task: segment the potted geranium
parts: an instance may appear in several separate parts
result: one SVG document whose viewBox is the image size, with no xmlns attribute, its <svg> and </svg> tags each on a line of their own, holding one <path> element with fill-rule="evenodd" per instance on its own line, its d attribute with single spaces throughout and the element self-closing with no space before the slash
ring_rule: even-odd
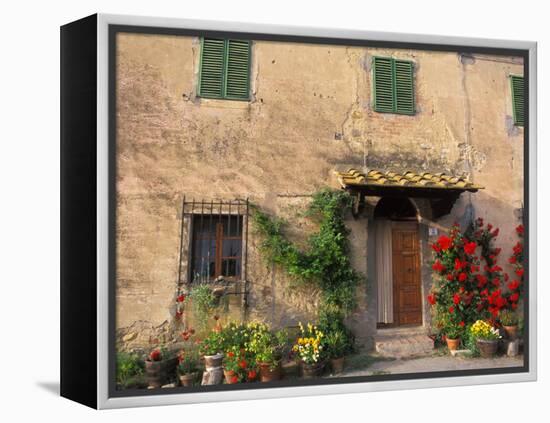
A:
<svg viewBox="0 0 550 423">
<path fill-rule="evenodd" d="M 198 374 L 199 370 L 200 360 L 198 352 L 195 348 L 188 348 L 188 349 L 181 351 L 178 357 L 178 363 L 177 370 L 181 386 L 187 387 L 192 386 L 197 379 Z"/>
<path fill-rule="evenodd" d="M 476 344 L 482 357 L 488 358 L 494 356 L 497 350 L 498 345 L 498 341 L 501 337 L 499 331 L 488 322 L 482 320 L 478 320 L 471 326 L 470 330 L 472 335 L 476 340 Z"/>
<path fill-rule="evenodd" d="M 234 347 L 226 352 L 223 362 L 224 375 L 227 384 L 234 384 L 247 381 L 251 382 L 255 380 L 257 376 L 256 366 L 254 360 L 238 347 Z"/>
<path fill-rule="evenodd" d="M 344 355 L 348 352 L 349 346 L 349 341 L 345 333 L 341 330 L 333 330 L 335 331 L 328 332 L 325 336 L 326 353 L 330 359 L 332 371 L 335 375 L 343 372 L 344 364 Z"/>
<path fill-rule="evenodd" d="M 300 321 L 299 326 L 301 335 L 297 340 L 293 348 L 293 349 L 297 354 L 301 362 L 302 376 L 306 379 L 320 376 L 324 368 L 325 364 L 323 360 L 323 346 L 324 334 L 309 322 L 305 328 Z"/>
<path fill-rule="evenodd" d="M 145 369 L 148 385 L 153 388 L 159 388 L 168 381 L 169 374 L 173 376 L 177 362 L 176 357 L 170 356 L 165 347 L 161 346 L 152 350 L 147 357 L 145 361 Z"/>
<path fill-rule="evenodd" d="M 519 320 L 517 314 L 513 311 L 509 310 L 505 310 L 500 313 L 499 319 L 506 333 L 507 338 L 511 340 L 517 339 L 518 335 L 518 326 Z"/>
</svg>

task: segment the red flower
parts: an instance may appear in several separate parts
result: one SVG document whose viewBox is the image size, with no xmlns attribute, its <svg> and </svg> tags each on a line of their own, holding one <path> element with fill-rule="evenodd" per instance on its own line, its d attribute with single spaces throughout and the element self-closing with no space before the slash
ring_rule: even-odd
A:
<svg viewBox="0 0 550 423">
<path fill-rule="evenodd" d="M 161 361 L 162 359 L 162 355 L 160 350 L 159 349 L 155 349 L 150 353 L 149 357 L 151 361 Z"/>
<path fill-rule="evenodd" d="M 458 294 L 454 294 L 453 297 L 453 302 L 456 306 L 457 305 L 461 302 L 461 298 Z"/>
<path fill-rule="evenodd" d="M 505 306 L 506 304 L 506 300 L 502 297 L 500 296 L 496 298 L 496 305 L 499 309 Z"/>
<path fill-rule="evenodd" d="M 524 269 L 523 268 L 519 268 L 515 270 L 516 275 L 519 277 L 523 277 L 524 273 Z"/>
<path fill-rule="evenodd" d="M 500 285 L 500 279 L 498 278 L 494 278 L 492 282 L 492 283 L 495 287 L 499 287 Z"/>
<path fill-rule="evenodd" d="M 476 246 L 477 246 L 475 242 L 464 243 L 464 250 L 466 254 L 471 255 L 475 252 Z"/>
<path fill-rule="evenodd" d="M 438 244 L 434 243 L 435 244 L 432 244 L 431 248 L 437 253 L 438 253 L 442 250 L 441 249 Z"/>
<path fill-rule="evenodd" d="M 434 270 L 441 273 L 445 270 L 445 266 L 438 260 L 436 260 L 433 265 L 432 268 Z"/>
<path fill-rule="evenodd" d="M 487 282 L 487 277 L 485 275 L 479 274 L 475 276 L 477 277 L 478 282 L 478 286 L 480 287 L 484 286 Z"/>
<path fill-rule="evenodd" d="M 507 285 L 510 291 L 513 291 L 518 289 L 520 285 L 520 282 L 517 280 L 513 280 Z"/>
<path fill-rule="evenodd" d="M 455 262 L 454 269 L 457 270 L 461 270 L 462 268 L 462 262 L 457 258 L 455 258 Z"/>
<path fill-rule="evenodd" d="M 483 220 L 481 217 L 477 219 L 477 226 L 482 227 L 483 227 Z"/>
<path fill-rule="evenodd" d="M 521 224 L 516 227 L 516 231 L 518 235 L 523 235 L 524 233 L 524 226 Z"/>
<path fill-rule="evenodd" d="M 446 279 L 449 281 L 453 281 L 454 279 L 454 277 L 452 273 L 448 273 L 450 274 L 447 274 Z"/>
<path fill-rule="evenodd" d="M 253 381 L 256 377 L 257 375 L 256 371 L 252 369 L 253 370 L 248 371 L 247 377 L 249 381 Z"/>
<path fill-rule="evenodd" d="M 511 306 L 514 311 L 517 307 L 518 306 L 516 302 L 512 302 Z"/>
<path fill-rule="evenodd" d="M 241 369 L 245 369 L 247 366 L 247 362 L 245 360 L 241 360 L 238 364 Z"/>
<path fill-rule="evenodd" d="M 451 307 L 448 308 L 450 309 L 448 309 L 450 313 L 454 313 L 455 309 L 452 305 Z"/>
<path fill-rule="evenodd" d="M 510 301 L 514 303 L 518 301 L 519 299 L 519 293 L 516 292 L 509 296 Z"/>
<path fill-rule="evenodd" d="M 465 326 L 465 322 L 463 321 L 462 320 L 459 324 L 460 327 L 464 327 Z"/>
<path fill-rule="evenodd" d="M 231 380 L 231 384 L 232 383 L 234 384 L 238 382 L 238 378 L 235 374 L 235 376 L 232 376 Z"/>
<path fill-rule="evenodd" d="M 467 278 L 467 274 L 463 272 L 461 272 L 458 277 L 458 279 L 460 282 L 464 282 Z"/>
<path fill-rule="evenodd" d="M 492 237 L 497 237 L 499 233 L 499 228 L 497 228 L 491 233 Z"/>
<path fill-rule="evenodd" d="M 436 301 L 436 297 L 435 294 L 432 293 L 427 296 L 428 301 L 431 305 L 435 305 Z"/>
<path fill-rule="evenodd" d="M 523 249 L 523 245 L 519 242 L 513 247 L 513 250 L 514 254 L 519 254 L 521 253 Z"/>
<path fill-rule="evenodd" d="M 438 241 L 437 241 L 442 251 L 448 250 L 450 247 L 452 243 L 452 239 L 444 235 L 443 235 L 439 237 Z"/>
<path fill-rule="evenodd" d="M 229 351 L 228 353 L 227 351 L 227 355 L 229 358 L 233 358 L 235 354 L 231 351 Z"/>
<path fill-rule="evenodd" d="M 508 259 L 509 263 L 514 264 L 517 262 L 516 256 L 512 256 Z"/>
<path fill-rule="evenodd" d="M 180 294 L 177 298 L 178 303 L 179 302 L 183 302 L 185 300 L 186 296 L 184 294 Z"/>
</svg>

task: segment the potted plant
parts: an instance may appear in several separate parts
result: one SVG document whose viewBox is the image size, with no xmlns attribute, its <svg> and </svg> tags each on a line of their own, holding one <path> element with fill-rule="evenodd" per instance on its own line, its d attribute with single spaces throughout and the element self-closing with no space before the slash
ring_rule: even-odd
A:
<svg viewBox="0 0 550 423">
<path fill-rule="evenodd" d="M 224 373 L 225 379 L 227 384 L 234 384 L 244 382 L 251 382 L 255 380 L 257 376 L 257 373 L 254 360 L 250 357 L 238 347 L 233 347 L 231 350 L 226 352 L 223 362 Z"/>
<path fill-rule="evenodd" d="M 161 346 L 152 350 L 147 357 L 145 361 L 145 371 L 149 387 L 155 388 L 159 388 L 168 381 L 169 375 L 173 375 L 176 367 L 177 361 L 176 357 L 170 357 L 165 347 Z"/>
<path fill-rule="evenodd" d="M 449 351 L 455 351 L 459 348 L 461 341 L 461 337 L 463 333 L 463 326 L 459 324 L 455 324 L 451 322 L 448 322 L 444 329 L 445 338 L 447 346 Z"/>
<path fill-rule="evenodd" d="M 478 320 L 471 326 L 470 330 L 472 335 L 476 340 L 476 344 L 479 349 L 481 356 L 487 358 L 493 357 L 497 350 L 498 345 L 498 341 L 501 337 L 499 331 L 488 322 L 482 320 Z"/>
<path fill-rule="evenodd" d="M 347 352 L 349 348 L 349 342 L 344 332 L 340 330 L 335 330 L 326 334 L 325 337 L 326 353 L 330 359 L 332 371 L 335 375 L 343 372 L 344 364 L 344 357 Z"/>
<path fill-rule="evenodd" d="M 204 358 L 205 368 L 211 368 L 219 367 L 222 365 L 224 346 L 224 337 L 221 332 L 216 330 L 212 330 L 207 336 L 200 344 L 200 354 L 202 354 Z"/>
<path fill-rule="evenodd" d="M 322 359 L 323 357 L 323 346 L 324 334 L 309 322 L 305 328 L 300 321 L 299 326 L 301 335 L 297 340 L 293 348 L 300 360 L 302 376 L 307 379 L 321 376 L 325 363 Z"/>
<path fill-rule="evenodd" d="M 198 351 L 194 348 L 190 348 L 180 352 L 178 356 L 178 360 L 177 373 L 178 373 L 181 386 L 187 387 L 192 386 L 197 379 L 199 368 L 200 361 Z"/>
<path fill-rule="evenodd" d="M 247 351 L 254 355 L 255 359 L 258 364 L 260 372 L 260 379 L 263 383 L 281 379 L 281 373 L 282 349 L 284 347 L 287 338 L 286 331 L 282 330 L 275 333 L 271 332 L 266 324 L 259 324 L 254 327 L 250 335 L 250 340 L 247 344 Z"/>
<path fill-rule="evenodd" d="M 505 331 L 507 338 L 513 341 L 513 340 L 517 339 L 518 335 L 518 328 L 519 320 L 517 315 L 514 311 L 510 310 L 505 310 L 500 313 L 499 319 Z"/>
</svg>

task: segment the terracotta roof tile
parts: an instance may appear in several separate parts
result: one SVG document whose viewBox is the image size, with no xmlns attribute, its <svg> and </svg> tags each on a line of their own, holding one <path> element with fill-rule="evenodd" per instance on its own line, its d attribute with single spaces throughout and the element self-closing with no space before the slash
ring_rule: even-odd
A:
<svg viewBox="0 0 550 423">
<path fill-rule="evenodd" d="M 477 185 L 465 178 L 441 173 L 429 173 L 431 172 L 417 173 L 409 170 L 402 173 L 392 171 L 370 170 L 366 173 L 354 168 L 351 168 L 346 171 L 335 171 L 337 177 L 340 183 L 343 187 L 362 186 L 373 186 L 418 188 L 425 189 L 440 189 L 470 191 L 474 192 L 485 187 Z"/>
</svg>

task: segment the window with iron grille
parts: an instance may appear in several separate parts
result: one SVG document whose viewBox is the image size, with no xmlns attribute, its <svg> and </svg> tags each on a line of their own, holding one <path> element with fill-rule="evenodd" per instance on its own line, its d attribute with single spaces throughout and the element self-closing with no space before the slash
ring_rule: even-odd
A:
<svg viewBox="0 0 550 423">
<path fill-rule="evenodd" d="M 246 281 L 247 256 L 248 220 L 249 204 L 248 200 L 195 200 L 187 201 L 184 197 L 183 201 L 178 279 L 178 284 L 186 283 L 210 283 L 223 279 L 227 281 Z"/>
<path fill-rule="evenodd" d="M 414 69 L 413 62 L 384 57 L 373 57 L 373 84 L 374 110 L 378 112 L 414 115 L 415 111 L 414 74 Z"/>
<path fill-rule="evenodd" d="M 250 60 L 251 42 L 247 40 L 243 40 L 208 38 L 201 38 L 201 51 L 199 84 L 198 95 L 207 98 L 241 100 L 249 100 Z"/>
<path fill-rule="evenodd" d="M 513 110 L 513 114 L 514 124 L 517 126 L 524 126 L 524 80 L 522 76 L 510 75 L 511 83 L 511 87 Z"/>
</svg>

